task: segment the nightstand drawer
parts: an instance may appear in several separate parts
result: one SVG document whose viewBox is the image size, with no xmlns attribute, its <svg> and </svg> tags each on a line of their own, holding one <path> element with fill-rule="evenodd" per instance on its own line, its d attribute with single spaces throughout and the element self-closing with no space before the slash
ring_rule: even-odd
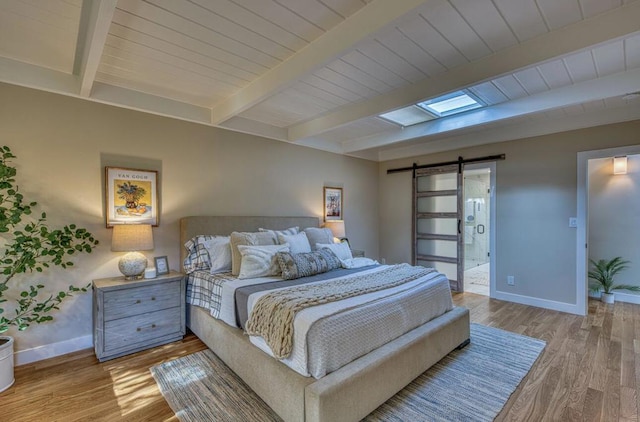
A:
<svg viewBox="0 0 640 422">
<path fill-rule="evenodd" d="M 104 320 L 109 321 L 168 308 L 179 307 L 182 300 L 185 300 L 181 296 L 181 281 L 178 280 L 166 283 L 150 286 L 143 286 L 134 288 L 104 292 Z"/>
<path fill-rule="evenodd" d="M 148 313 L 142 315 L 138 315 L 105 322 L 104 329 L 104 351 L 107 352 L 123 348 L 129 348 L 133 347 L 138 343 L 151 343 L 155 339 L 173 335 L 180 335 L 184 334 L 181 321 L 181 306 Z"/>
</svg>

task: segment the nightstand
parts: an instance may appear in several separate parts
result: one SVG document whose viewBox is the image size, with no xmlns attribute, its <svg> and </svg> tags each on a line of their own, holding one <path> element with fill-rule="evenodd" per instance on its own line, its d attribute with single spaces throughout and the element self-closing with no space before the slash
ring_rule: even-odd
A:
<svg viewBox="0 0 640 422">
<path fill-rule="evenodd" d="M 351 249 L 352 256 L 355 258 L 358 257 L 365 257 L 365 251 L 361 250 L 359 250 Z"/>
<path fill-rule="evenodd" d="M 135 352 L 182 339 L 185 333 L 185 321 L 186 311 L 184 274 L 172 271 L 168 274 L 151 279 L 144 279 L 133 281 L 125 281 L 123 277 L 106 278 L 93 281 L 93 305 L 94 347 L 96 355 L 101 362 Z"/>
</svg>

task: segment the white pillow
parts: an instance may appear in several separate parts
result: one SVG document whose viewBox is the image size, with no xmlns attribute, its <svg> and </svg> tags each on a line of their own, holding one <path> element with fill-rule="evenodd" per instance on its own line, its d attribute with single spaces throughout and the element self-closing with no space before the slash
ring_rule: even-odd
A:
<svg viewBox="0 0 640 422">
<path fill-rule="evenodd" d="M 232 253 L 232 274 L 236 276 L 239 274 L 241 265 L 242 257 L 238 249 L 238 245 L 262 246 L 265 245 L 277 245 L 278 241 L 277 238 L 273 232 L 257 232 L 253 233 L 249 232 L 232 232 L 230 236 L 231 249 Z"/>
<path fill-rule="evenodd" d="M 329 249 L 337 256 L 339 260 L 343 261 L 353 258 L 348 242 L 342 242 L 340 243 L 316 243 L 316 249 L 320 249 L 325 248 Z"/>
<path fill-rule="evenodd" d="M 292 235 L 288 235 L 278 234 L 278 244 L 289 244 L 290 250 L 289 252 L 293 254 L 302 253 L 306 253 L 311 252 L 311 247 L 308 239 L 305 233 L 303 232 L 296 234 Z"/>
<path fill-rule="evenodd" d="M 326 228 L 318 228 L 310 227 L 304 229 L 310 244 L 312 246 L 312 250 L 316 250 L 316 244 L 320 243 L 323 244 L 328 244 L 333 243 L 334 236 L 330 229 Z"/>
<path fill-rule="evenodd" d="M 355 257 L 357 258 L 347 259 L 341 261 L 342 267 L 348 269 L 364 267 L 364 266 L 377 265 L 378 261 L 369 258 L 361 257 Z"/>
<path fill-rule="evenodd" d="M 277 252 L 289 252 L 289 244 L 284 245 L 272 245 L 256 246 L 238 245 L 237 247 L 242 257 L 238 278 L 241 279 L 281 275 L 281 270 L 276 257 Z"/>
<path fill-rule="evenodd" d="M 210 261 L 210 270 L 211 274 L 214 274 L 222 272 L 230 272 L 232 268 L 232 258 L 230 242 L 230 237 L 226 236 L 222 236 L 203 241 L 203 246 L 208 250 Z"/>
</svg>

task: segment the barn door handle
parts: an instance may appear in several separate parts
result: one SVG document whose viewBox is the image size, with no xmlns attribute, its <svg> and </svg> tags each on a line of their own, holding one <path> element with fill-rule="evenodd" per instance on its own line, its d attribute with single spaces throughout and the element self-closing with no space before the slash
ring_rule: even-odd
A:
<svg viewBox="0 0 640 422">
<path fill-rule="evenodd" d="M 461 234 L 461 219 L 458 219 L 458 224 L 457 228 L 458 234 Z"/>
</svg>

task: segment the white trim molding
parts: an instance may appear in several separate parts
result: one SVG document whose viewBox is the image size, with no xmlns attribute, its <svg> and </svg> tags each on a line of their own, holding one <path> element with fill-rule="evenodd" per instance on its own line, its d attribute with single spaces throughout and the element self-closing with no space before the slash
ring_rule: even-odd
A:
<svg viewBox="0 0 640 422">
<path fill-rule="evenodd" d="M 496 291 L 492 294 L 492 298 L 516 303 L 531 306 L 559 311 L 574 314 L 583 315 L 578 306 L 574 304 L 538 298 L 516 294 L 503 292 L 504 291 Z"/>
<path fill-rule="evenodd" d="M 66 354 L 93 347 L 93 335 L 88 335 L 59 342 L 44 345 L 28 349 L 17 351 L 14 354 L 14 365 L 18 366 L 46 359 Z"/>
</svg>

